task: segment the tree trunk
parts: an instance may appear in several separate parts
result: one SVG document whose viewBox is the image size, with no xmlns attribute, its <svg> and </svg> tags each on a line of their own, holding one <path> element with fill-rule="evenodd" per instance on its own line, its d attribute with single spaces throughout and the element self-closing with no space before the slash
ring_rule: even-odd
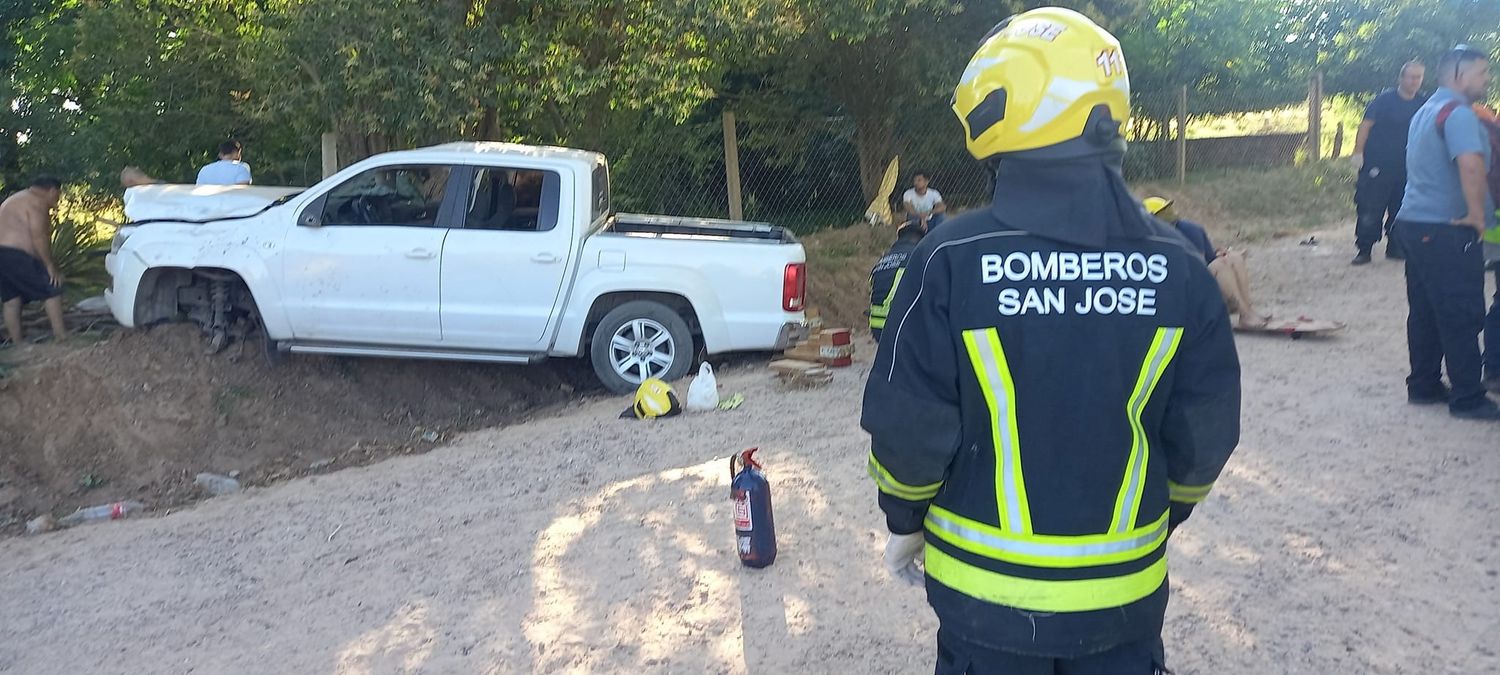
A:
<svg viewBox="0 0 1500 675">
<path fill-rule="evenodd" d="M 341 166 L 347 166 L 374 155 L 389 151 L 391 147 L 390 139 L 384 134 L 367 134 L 345 128 L 339 132 L 340 141 L 338 154 Z"/>
<path fill-rule="evenodd" d="M 498 112 L 496 107 L 492 105 L 484 106 L 480 125 L 475 140 L 484 141 L 499 140 L 498 117 Z"/>
<path fill-rule="evenodd" d="M 865 201 L 873 201 L 876 197 L 890 160 L 898 153 L 893 120 L 886 116 L 872 114 L 856 116 L 855 121 L 855 144 L 858 157 L 861 187 Z"/>
</svg>

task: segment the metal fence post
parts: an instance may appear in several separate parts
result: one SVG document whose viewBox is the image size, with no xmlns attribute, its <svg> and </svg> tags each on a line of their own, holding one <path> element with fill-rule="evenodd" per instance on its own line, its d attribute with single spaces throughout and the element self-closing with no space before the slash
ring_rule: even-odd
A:
<svg viewBox="0 0 1500 675">
<path fill-rule="evenodd" d="M 744 216 L 742 199 L 740 169 L 739 165 L 737 132 L 734 113 L 727 109 L 723 114 L 723 130 L 726 174 L 728 191 L 729 217 L 734 220 L 743 220 Z"/>
<path fill-rule="evenodd" d="M 1187 167 L 1187 137 L 1186 133 L 1188 120 L 1188 85 L 1183 85 L 1178 92 L 1177 111 L 1176 165 L 1176 172 L 1179 185 L 1185 184 Z"/>
<path fill-rule="evenodd" d="M 322 166 L 322 174 L 323 178 L 328 178 L 339 171 L 337 156 L 337 134 L 330 132 L 322 133 L 321 140 Z"/>
</svg>

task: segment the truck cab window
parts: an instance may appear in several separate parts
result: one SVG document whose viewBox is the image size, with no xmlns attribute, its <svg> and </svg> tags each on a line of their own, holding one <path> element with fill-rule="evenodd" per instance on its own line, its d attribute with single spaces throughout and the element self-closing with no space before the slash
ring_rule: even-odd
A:
<svg viewBox="0 0 1500 675">
<path fill-rule="evenodd" d="M 526 231 L 546 231 L 554 228 L 557 220 L 558 186 L 560 180 L 557 173 L 551 171 L 482 167 L 475 170 L 473 184 L 470 188 L 465 228 L 483 230 Z"/>
<path fill-rule="evenodd" d="M 436 224 L 451 170 L 445 166 L 399 166 L 375 168 L 361 173 L 330 191 L 327 197 L 322 219 L 324 226 L 374 225 L 429 227 Z"/>
</svg>

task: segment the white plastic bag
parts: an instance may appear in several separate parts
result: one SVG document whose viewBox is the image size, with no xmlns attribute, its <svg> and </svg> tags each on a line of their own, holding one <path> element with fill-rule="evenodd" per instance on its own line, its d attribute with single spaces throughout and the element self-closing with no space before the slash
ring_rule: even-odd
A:
<svg viewBox="0 0 1500 675">
<path fill-rule="evenodd" d="M 685 406 L 687 411 L 700 412 L 716 410 L 719 403 L 719 397 L 717 383 L 712 367 L 707 361 L 701 365 L 698 375 L 692 382 L 688 390 Z"/>
</svg>

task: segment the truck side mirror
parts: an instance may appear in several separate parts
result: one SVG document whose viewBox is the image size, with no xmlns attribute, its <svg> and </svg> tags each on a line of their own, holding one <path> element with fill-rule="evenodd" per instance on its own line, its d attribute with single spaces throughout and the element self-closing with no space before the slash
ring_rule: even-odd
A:
<svg viewBox="0 0 1500 675">
<path fill-rule="evenodd" d="M 323 200 L 319 199 L 305 208 L 298 220 L 298 225 L 303 227 L 316 228 L 321 227 L 323 223 L 321 216 L 323 208 Z"/>
</svg>

